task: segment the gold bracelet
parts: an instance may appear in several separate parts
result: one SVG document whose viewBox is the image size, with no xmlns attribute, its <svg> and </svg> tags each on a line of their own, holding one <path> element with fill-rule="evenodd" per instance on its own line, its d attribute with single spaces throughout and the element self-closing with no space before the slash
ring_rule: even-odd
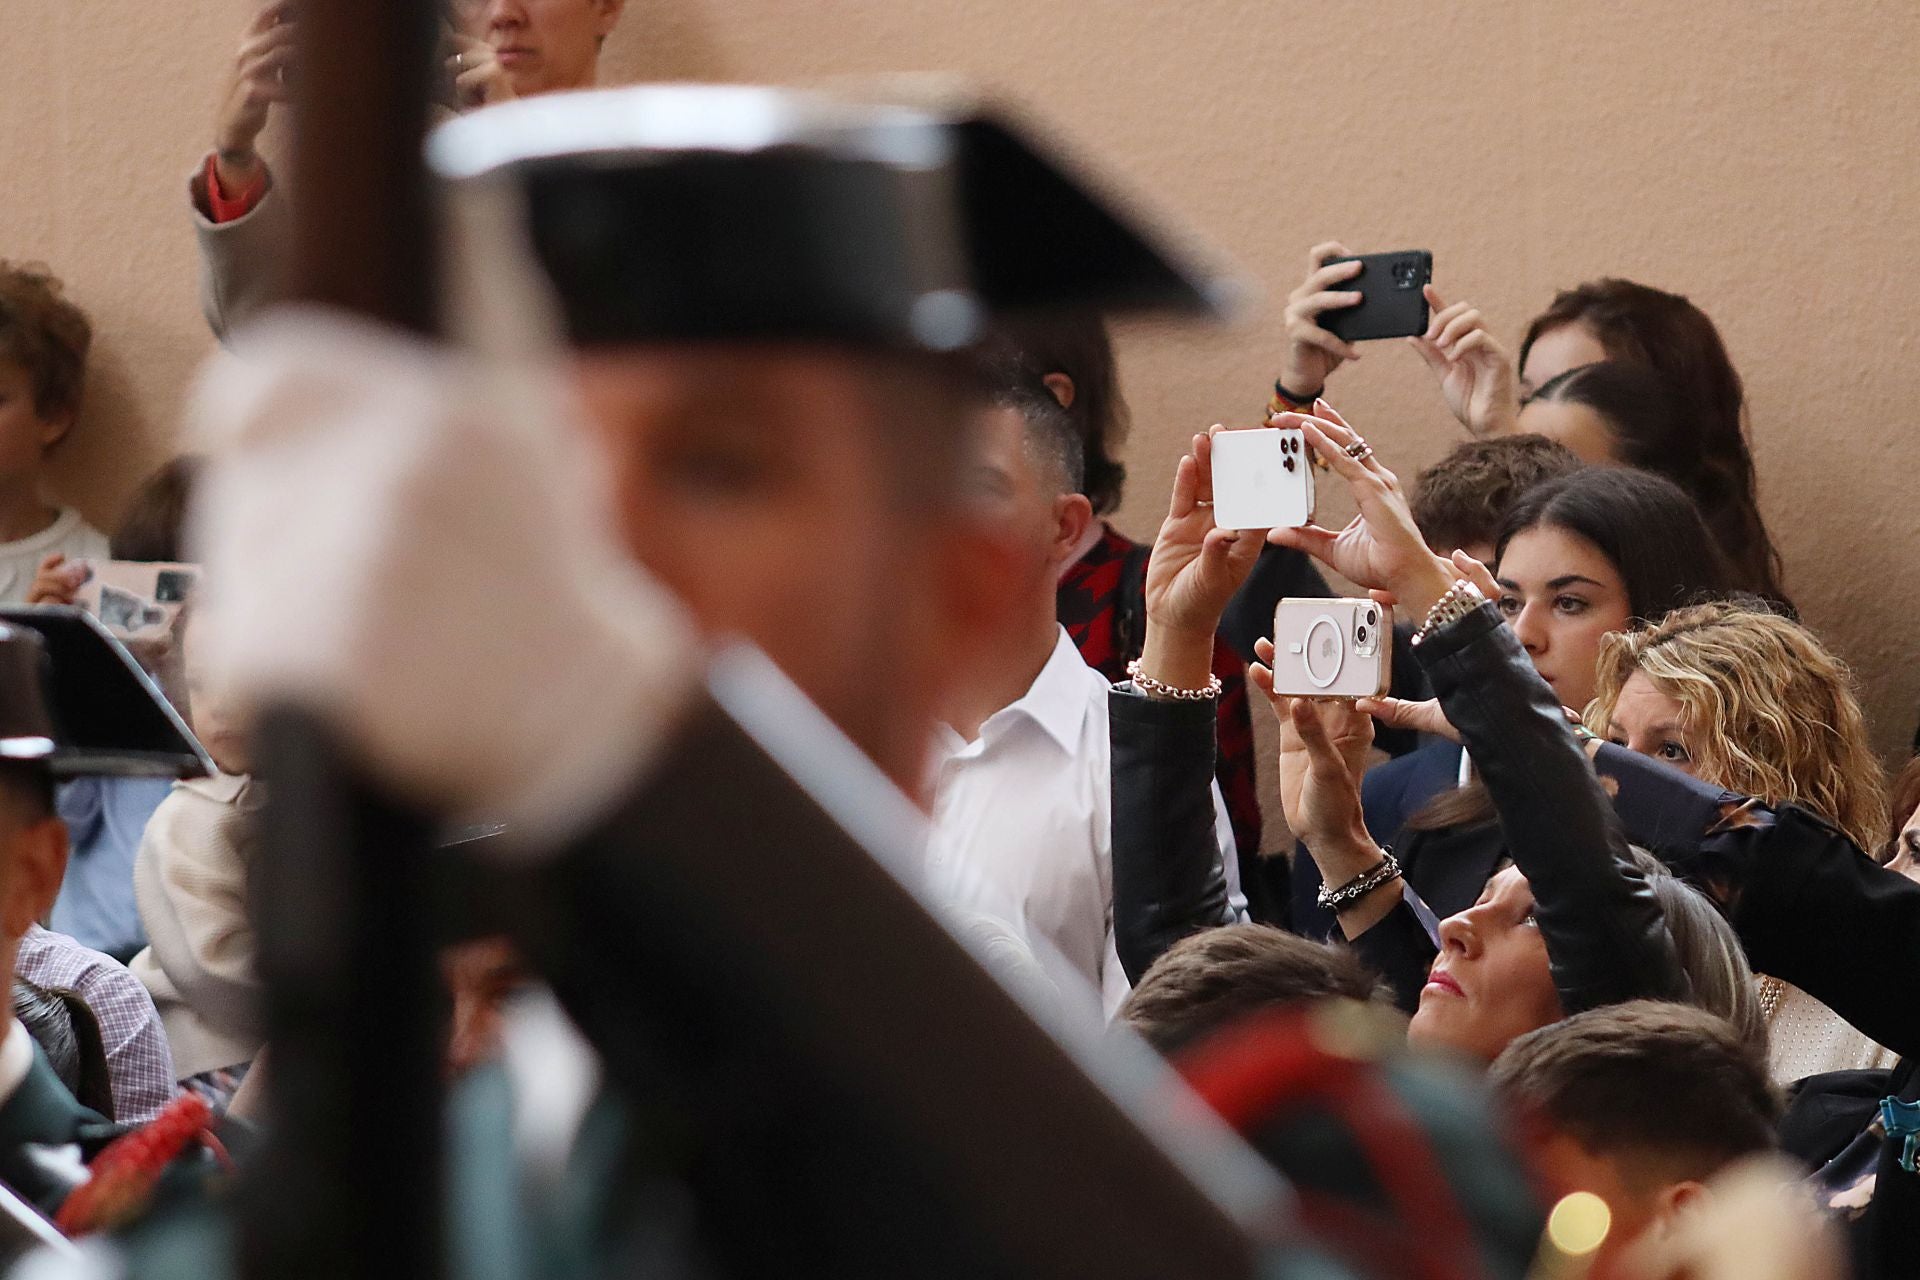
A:
<svg viewBox="0 0 1920 1280">
<path fill-rule="evenodd" d="M 1210 674 L 1207 685 L 1199 690 L 1174 686 L 1145 675 L 1141 672 L 1139 659 L 1135 659 L 1127 665 L 1126 671 L 1129 679 L 1139 691 L 1153 698 L 1181 701 L 1199 701 L 1217 699 L 1222 691 L 1222 683 L 1218 674 Z"/>
</svg>

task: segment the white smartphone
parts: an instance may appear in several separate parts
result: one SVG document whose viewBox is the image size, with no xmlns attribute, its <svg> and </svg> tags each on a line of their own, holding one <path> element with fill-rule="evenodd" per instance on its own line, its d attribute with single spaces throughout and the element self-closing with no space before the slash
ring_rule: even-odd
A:
<svg viewBox="0 0 1920 1280">
<path fill-rule="evenodd" d="M 1300 697 L 1351 698 L 1384 696 L 1390 687 L 1393 623 L 1389 612 L 1370 599 L 1342 598 L 1287 598 L 1280 600 L 1275 613 L 1273 674 L 1276 693 Z"/>
<path fill-rule="evenodd" d="M 1213 515 L 1216 526 L 1225 529 L 1262 529 L 1304 526 L 1312 521 L 1315 495 L 1313 468 L 1303 432 L 1297 429 L 1264 429 L 1221 431 L 1212 436 Z"/>
</svg>

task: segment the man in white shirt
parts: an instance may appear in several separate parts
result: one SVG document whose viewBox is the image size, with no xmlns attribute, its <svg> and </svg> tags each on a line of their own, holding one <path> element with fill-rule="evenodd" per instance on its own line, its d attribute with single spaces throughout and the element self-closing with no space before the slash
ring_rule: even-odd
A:
<svg viewBox="0 0 1920 1280">
<path fill-rule="evenodd" d="M 1093 517 L 1083 484 L 1082 447 L 1071 420 L 1044 385 L 1026 386 L 1011 372 L 999 382 L 977 425 L 978 456 L 970 492 L 983 518 L 1001 531 L 1006 549 L 1006 589 L 1025 604 L 1009 613 L 1008 633 L 974 654 L 939 740 L 927 861 L 929 885 L 958 906 L 1005 920 L 1021 933 L 1069 1007 L 1097 991 L 1102 1012 L 1110 1018 L 1129 991 L 1113 942 L 1107 681 L 1085 663 L 1055 616 L 1056 582 Z M 1217 826 L 1231 891 L 1238 895 L 1233 839 L 1216 786 Z"/>
</svg>

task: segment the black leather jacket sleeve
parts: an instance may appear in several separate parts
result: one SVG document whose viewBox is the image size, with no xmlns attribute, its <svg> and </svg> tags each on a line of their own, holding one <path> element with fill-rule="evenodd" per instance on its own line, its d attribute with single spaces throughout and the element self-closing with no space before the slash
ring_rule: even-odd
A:
<svg viewBox="0 0 1920 1280">
<path fill-rule="evenodd" d="M 1186 935 L 1233 920 L 1217 840 L 1211 787 L 1214 775 L 1216 715 L 1212 700 L 1186 702 L 1148 698 L 1126 683 L 1109 692 L 1113 912 L 1116 952 L 1129 981 L 1136 984 L 1157 957 Z"/>
<path fill-rule="evenodd" d="M 1569 1013 L 1637 998 L 1684 999 L 1688 984 L 1650 886 L 1627 858 L 1627 839 L 1612 805 L 1549 686 L 1537 674 L 1516 637 L 1490 602 L 1434 634 L 1415 650 L 1450 721 L 1459 732 L 1493 801 L 1512 857 L 1529 882 L 1563 1008 Z"/>
<path fill-rule="evenodd" d="M 1902 1055 L 1920 1055 L 1920 988 L 1902 979 L 1920 952 L 1920 884 L 1875 862 L 1832 826 L 1793 805 L 1773 810 L 1617 748 L 1602 748 L 1597 764 L 1619 787 L 1617 807 L 1634 839 L 1715 899 L 1729 915 L 1754 967 L 1806 990 L 1864 1033 Z"/>
</svg>

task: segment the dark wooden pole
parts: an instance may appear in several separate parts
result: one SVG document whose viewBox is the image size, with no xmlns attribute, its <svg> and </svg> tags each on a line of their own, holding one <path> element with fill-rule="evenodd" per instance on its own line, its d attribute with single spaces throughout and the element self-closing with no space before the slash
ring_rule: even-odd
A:
<svg viewBox="0 0 1920 1280">
<path fill-rule="evenodd" d="M 292 275 L 293 295 L 428 335 L 437 332 L 437 248 L 422 150 L 437 72 L 440 6 L 433 0 L 308 0 L 301 9 L 294 123 L 295 153 L 292 171 L 296 229 Z"/>
<path fill-rule="evenodd" d="M 239 1273 L 250 1280 L 433 1279 L 445 1271 L 440 1021 L 429 907 L 428 822 L 377 795 L 321 723 L 284 712 L 263 718 L 259 755 L 269 794 L 261 850 L 253 869 L 253 909 L 269 1039 L 266 1071 L 272 1130 L 240 1193 Z M 293 198 L 292 296 L 421 335 L 437 333 L 437 242 L 421 152 L 435 72 L 439 6 L 432 0 L 304 0 L 295 77 L 294 155 L 286 189 Z"/>
</svg>

